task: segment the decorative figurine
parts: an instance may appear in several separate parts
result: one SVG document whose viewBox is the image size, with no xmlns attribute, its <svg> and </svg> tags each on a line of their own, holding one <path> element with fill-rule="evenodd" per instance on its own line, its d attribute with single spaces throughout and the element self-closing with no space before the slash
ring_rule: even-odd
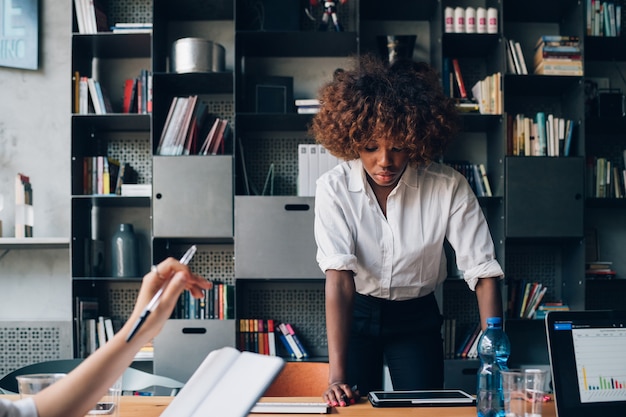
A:
<svg viewBox="0 0 626 417">
<path fill-rule="evenodd" d="M 336 8 L 337 2 L 335 1 L 324 1 L 324 12 L 322 16 L 322 21 L 319 26 L 318 30 L 323 31 L 327 30 L 329 22 L 329 18 L 332 18 L 332 20 L 335 31 L 339 32 L 343 31 L 343 27 L 339 21 Z M 310 7 L 315 7 L 319 4 L 319 0 L 310 0 Z M 306 13 L 311 20 L 316 21 L 309 9 L 305 9 Z M 338 0 L 342 4 L 346 4 L 348 0 Z"/>
</svg>

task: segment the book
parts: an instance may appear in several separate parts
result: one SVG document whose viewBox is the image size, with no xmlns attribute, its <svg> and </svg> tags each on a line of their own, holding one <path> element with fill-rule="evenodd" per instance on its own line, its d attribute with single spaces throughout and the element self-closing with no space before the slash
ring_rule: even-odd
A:
<svg viewBox="0 0 626 417">
<path fill-rule="evenodd" d="M 284 333 L 280 330 L 278 326 L 276 327 L 276 331 L 278 334 L 279 340 L 280 340 L 288 355 L 293 358 L 296 358 L 296 355 L 292 347 L 292 346 L 287 339 Z"/>
<path fill-rule="evenodd" d="M 309 151 L 308 144 L 298 144 L 298 163 L 297 196 L 312 196 L 310 189 L 309 184 L 309 161 L 310 159 L 308 155 Z"/>
<path fill-rule="evenodd" d="M 538 38 L 535 47 L 542 45 L 540 44 L 557 42 L 560 43 L 566 42 L 577 43 L 580 41 L 580 37 L 573 35 L 542 35 Z"/>
<path fill-rule="evenodd" d="M 280 323 L 278 326 L 279 331 L 281 332 L 288 345 L 290 350 L 293 354 L 296 359 L 302 359 L 304 356 L 303 352 L 299 348 L 299 347 L 294 338 L 288 329 L 285 323 Z"/>
<path fill-rule="evenodd" d="M 330 406 L 323 402 L 279 402 L 269 401 L 267 402 L 257 402 L 254 407 L 250 411 L 251 413 L 290 414 L 326 414 L 329 412 Z"/>
<path fill-rule="evenodd" d="M 294 330 L 291 324 L 287 323 L 285 325 L 288 331 L 298 347 L 304 358 L 307 358 L 309 355 L 307 351 L 304 347 L 300 340 L 300 339 Z"/>
<path fill-rule="evenodd" d="M 538 156 L 547 156 L 547 142 L 546 119 L 546 114 L 543 112 L 537 112 L 535 117 L 535 121 L 537 125 L 538 143 L 539 148 L 538 149 Z"/>
<path fill-rule="evenodd" d="M 99 315 L 96 325 L 98 348 L 103 346 L 106 344 L 107 340 L 105 326 L 104 321 L 104 317 Z"/>
<path fill-rule="evenodd" d="M 295 102 L 295 106 L 299 107 L 304 106 L 317 106 L 321 105 L 319 99 L 314 98 L 311 98 L 307 99 L 295 99 L 294 104 Z"/>
<path fill-rule="evenodd" d="M 89 352 L 88 348 L 90 344 L 89 337 L 89 327 L 87 323 L 88 319 L 96 319 L 99 315 L 99 303 L 97 298 L 93 297 L 84 297 L 80 296 L 75 298 L 75 309 L 76 313 L 75 322 L 75 347 L 78 357 L 83 358 L 87 357 Z"/>
<path fill-rule="evenodd" d="M 472 359 L 476 358 L 478 356 L 477 353 L 478 344 L 482 335 L 483 335 L 484 331 L 481 329 L 476 336 L 470 348 L 467 353 L 467 358 Z"/>
<path fill-rule="evenodd" d="M 467 92 L 465 86 L 461 71 L 459 62 L 457 58 L 452 58 L 452 63 L 455 77 L 461 98 L 468 98 Z"/>
<path fill-rule="evenodd" d="M 268 319 L 267 322 L 268 347 L 268 354 L 272 356 L 276 356 L 277 354 L 276 343 L 275 324 L 273 319 Z"/>
<path fill-rule="evenodd" d="M 96 80 L 92 78 L 88 78 L 87 81 L 88 82 L 89 96 L 94 109 L 95 114 L 101 115 L 106 113 L 106 109 L 105 109 L 103 100 L 101 98 L 101 94 L 99 94 Z"/>
<path fill-rule="evenodd" d="M 30 178 L 22 173 L 18 173 L 15 178 L 15 223 L 14 227 L 15 231 L 15 237 L 20 238 L 33 237 L 34 216 L 33 197 L 33 190 L 30 182 Z"/>
<path fill-rule="evenodd" d="M 209 353 L 172 401 L 162 413 L 160 417 L 201 417 L 206 416 L 209 409 L 211 415 L 220 416 L 246 416 L 284 366 L 284 361 L 280 358 L 248 352 L 242 352 L 230 347 L 223 347 Z"/>
<path fill-rule="evenodd" d="M 520 74 L 523 75 L 528 75 L 528 72 L 523 53 L 522 52 L 521 46 L 519 42 L 515 42 L 515 51 L 519 61 L 520 69 Z"/>
<path fill-rule="evenodd" d="M 486 169 L 484 165 L 485 164 L 480 163 L 478 166 L 480 172 L 483 185 L 485 192 L 485 196 L 489 197 L 493 196 L 490 184 L 487 175 Z"/>
<path fill-rule="evenodd" d="M 513 62 L 514 72 L 516 74 L 522 74 L 521 64 L 518 56 L 516 47 L 515 46 L 515 41 L 512 39 L 507 40 L 508 50 L 511 56 Z"/>
</svg>

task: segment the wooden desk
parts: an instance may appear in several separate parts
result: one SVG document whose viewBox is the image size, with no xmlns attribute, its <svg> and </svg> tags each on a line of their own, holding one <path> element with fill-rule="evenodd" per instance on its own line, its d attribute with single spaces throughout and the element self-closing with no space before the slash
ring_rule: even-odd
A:
<svg viewBox="0 0 626 417">
<path fill-rule="evenodd" d="M 476 407 L 444 407 L 428 408 L 424 407 L 402 408 L 373 408 L 367 399 L 362 399 L 359 403 L 348 407 L 342 407 L 332 408 L 329 415 L 337 415 L 350 417 L 401 417 L 405 416 L 422 417 L 430 417 L 434 415 L 438 417 L 476 417 Z M 171 397 L 122 397 L 120 407 L 120 417 L 158 417 L 173 398 Z M 320 397 L 303 397 L 281 398 L 274 397 L 261 400 L 270 401 L 296 401 L 315 402 L 320 401 Z M 555 417 L 554 401 L 544 403 L 542 417 Z M 254 417 L 302 417 L 308 414 L 262 414 L 256 413 L 249 416 Z"/>
<path fill-rule="evenodd" d="M 362 399 L 360 403 L 347 407 L 332 408 L 329 415 L 337 415 L 350 417 L 402 417 L 406 416 L 421 417 L 430 417 L 434 415 L 438 417 L 476 417 L 476 407 L 442 407 L 432 408 L 424 407 L 402 408 L 373 408 L 366 399 Z M 122 396 L 120 403 L 120 417 L 158 417 L 169 404 L 174 397 L 148 396 L 144 397 L 138 396 Z M 261 400 L 270 401 L 294 401 L 315 402 L 319 401 L 320 397 L 295 397 L 287 398 L 274 397 Z M 556 417 L 554 401 L 544 403 L 542 417 Z M 260 414 L 256 413 L 249 416 L 254 417 L 294 417 L 313 416 L 310 414 Z M 1 397 L 15 399 L 20 397 L 14 396 L 3 396 Z"/>
</svg>

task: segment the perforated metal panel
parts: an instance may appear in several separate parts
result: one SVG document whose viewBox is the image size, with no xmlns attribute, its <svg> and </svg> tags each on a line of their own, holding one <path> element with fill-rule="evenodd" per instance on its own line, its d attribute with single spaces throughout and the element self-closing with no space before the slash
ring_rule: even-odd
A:
<svg viewBox="0 0 626 417">
<path fill-rule="evenodd" d="M 312 139 L 303 132 L 276 132 L 272 135 L 268 134 L 247 135 L 243 144 L 244 157 L 249 181 L 252 187 L 262 192 L 270 165 L 274 163 L 274 183 L 273 190 L 275 196 L 297 196 L 298 156 L 297 152 L 299 143 L 314 143 Z"/>
<path fill-rule="evenodd" d="M 529 281 L 535 281 L 540 283 L 548 288 L 548 289 L 542 301 L 552 301 L 561 299 L 560 285 L 562 280 L 561 259 L 562 255 L 559 247 L 546 245 L 518 245 L 520 246 L 508 245 L 507 251 L 505 271 L 510 291 L 513 282 L 522 279 Z"/>
<path fill-rule="evenodd" d="M 109 25 L 112 25 L 119 22 L 133 22 L 142 23 L 147 22 L 151 23 L 153 19 L 152 16 L 152 0 L 142 0 L 122 1 L 108 1 L 108 12 L 107 16 Z"/>
<path fill-rule="evenodd" d="M 72 358 L 72 322 L 53 322 L 0 322 L 0 375 L 4 375 L 26 365 L 51 360 Z"/>
<path fill-rule="evenodd" d="M 117 136 L 109 139 L 107 148 L 108 156 L 123 163 L 128 163 L 138 172 L 138 184 L 152 184 L 152 151 L 149 139 L 139 138 L 125 138 Z"/>
<path fill-rule="evenodd" d="M 239 280 L 237 286 L 237 318 L 256 318 L 273 319 L 279 322 L 286 322 L 292 324 L 300 339 L 311 355 L 316 356 L 328 356 L 325 319 L 324 282 L 320 280 L 319 282 L 256 282 Z"/>
<path fill-rule="evenodd" d="M 196 254 L 189 265 L 192 270 L 203 277 L 209 280 L 218 280 L 234 286 L 234 249 L 232 245 L 207 245 L 205 246 L 199 246 Z M 111 282 L 108 288 L 109 302 L 108 311 L 113 321 L 119 324 L 123 323 L 131 315 L 141 282 Z M 173 255 L 178 257 L 182 256 L 182 253 Z"/>
</svg>

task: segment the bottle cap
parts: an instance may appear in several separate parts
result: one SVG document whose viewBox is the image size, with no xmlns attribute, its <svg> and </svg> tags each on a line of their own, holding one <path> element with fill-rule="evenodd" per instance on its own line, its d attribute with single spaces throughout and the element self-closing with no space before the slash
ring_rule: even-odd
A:
<svg viewBox="0 0 626 417">
<path fill-rule="evenodd" d="M 488 317 L 486 321 L 488 325 L 490 324 L 497 325 L 501 325 L 502 323 L 502 318 L 500 317 Z"/>
</svg>

